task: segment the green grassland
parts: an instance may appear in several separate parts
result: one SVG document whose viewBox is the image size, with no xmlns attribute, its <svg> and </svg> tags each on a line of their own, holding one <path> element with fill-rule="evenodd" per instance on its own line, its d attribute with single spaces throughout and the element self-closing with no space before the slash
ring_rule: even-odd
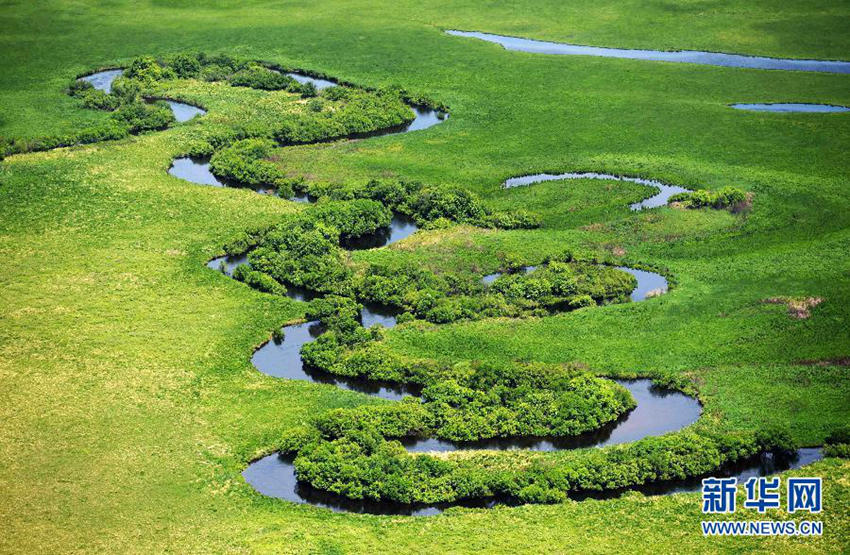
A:
<svg viewBox="0 0 850 555">
<path fill-rule="evenodd" d="M 840 3 L 628 2 L 519 2 L 497 4 L 460 3 L 300 2 L 5 2 L 0 13 L 0 136 L 29 138 L 64 133 L 109 117 L 83 108 L 63 91 L 72 78 L 94 68 L 125 64 L 139 55 L 164 56 L 189 49 L 228 53 L 318 71 L 367 87 L 396 85 L 450 106 L 450 119 L 424 132 L 278 149 L 274 157 L 287 175 L 318 183 L 361 182 L 374 177 L 408 178 L 475 192 L 496 209 L 529 208 L 543 216 L 538 230 L 497 231 L 463 226 L 421 232 L 389 248 L 353 253 L 358 261 L 413 260 L 431 270 L 497 271 L 506 257 L 532 264 L 569 249 L 662 269 L 676 285 L 668 295 L 640 303 L 594 307 L 543 318 L 400 326 L 386 335 L 397 352 L 452 362 L 460 360 L 575 362 L 608 376 L 681 376 L 694 387 L 705 406 L 704 425 L 746 430 L 772 423 L 787 426 L 802 445 L 820 445 L 828 433 L 850 419 L 850 380 L 846 366 L 807 363 L 850 355 L 850 184 L 847 179 L 850 121 L 846 114 L 775 114 L 739 112 L 725 106 L 734 102 L 817 102 L 850 105 L 847 75 L 745 70 L 583 57 L 535 56 L 441 33 L 444 28 L 461 28 L 604 46 L 699 49 L 804 58 L 850 59 L 850 6 Z M 330 386 L 263 377 L 250 364 L 251 351 L 277 327 L 304 317 L 305 304 L 260 293 L 204 267 L 239 231 L 276 224 L 307 207 L 242 189 L 200 187 L 168 176 L 165 170 L 208 126 L 291 113 L 295 96 L 196 83 L 171 91 L 210 110 L 200 119 L 124 140 L 10 157 L 0 164 L 0 484 L 0 551 L 169 551 L 382 552 L 445 551 L 695 551 L 841 552 L 850 546 L 850 462 L 831 458 L 795 474 L 825 476 L 825 535 L 818 539 L 701 538 L 699 496 L 641 497 L 481 510 L 455 508 L 438 517 L 418 518 L 341 514 L 261 497 L 239 475 L 249 461 L 278 447 L 285 430 L 329 409 L 377 401 Z M 633 214 L 627 205 L 646 196 L 646 189 L 632 183 L 566 180 L 504 191 L 499 185 L 506 177 L 544 171 L 599 171 L 644 176 L 692 188 L 739 187 L 755 195 L 750 213 L 666 208 Z M 784 306 L 761 302 L 776 296 L 823 298 L 807 320 L 791 318 Z"/>
</svg>

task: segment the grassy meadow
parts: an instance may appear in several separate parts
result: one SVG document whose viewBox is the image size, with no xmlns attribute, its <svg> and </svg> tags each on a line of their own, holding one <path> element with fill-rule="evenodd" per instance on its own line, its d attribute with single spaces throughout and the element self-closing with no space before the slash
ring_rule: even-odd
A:
<svg viewBox="0 0 850 555">
<path fill-rule="evenodd" d="M 226 53 L 324 73 L 365 87 L 397 86 L 449 106 L 450 118 L 428 130 L 369 139 L 279 148 L 273 157 L 288 176 L 329 184 L 396 177 L 473 191 L 495 209 L 527 208 L 541 215 L 541 229 L 501 231 L 464 226 L 422 231 L 388 248 L 353 253 L 355 261 L 414 260 L 426 268 L 495 272 L 506 258 L 534 265 L 569 248 L 622 264 L 647 265 L 663 271 L 673 283 L 669 294 L 643 302 L 596 307 L 540 318 L 404 325 L 386 334 L 396 352 L 448 361 L 580 363 L 599 375 L 682 378 L 705 404 L 701 425 L 737 431 L 782 424 L 802 446 L 816 446 L 850 419 L 850 180 L 850 114 L 760 114 L 730 109 L 734 102 L 812 102 L 850 105 L 850 76 L 754 70 L 583 57 L 532 55 L 442 33 L 453 28 L 614 47 L 705 50 L 800 58 L 850 59 L 850 6 L 845 3 L 696 1 L 608 2 L 367 2 L 81 1 L 4 2 L 0 14 L 0 138 L 29 138 L 66 133 L 109 117 L 64 94 L 69 80 L 95 68 L 122 66 L 139 55 L 164 56 L 188 50 Z M 238 232 L 278 223 L 309 207 L 244 189 L 202 187 L 170 177 L 166 170 L 207 126 L 274 117 L 290 110 L 289 97 L 196 82 L 178 93 L 207 107 L 208 115 L 167 129 L 111 142 L 12 156 L 0 161 L 0 534 L 0 552 L 474 552 L 580 551 L 585 552 L 842 552 L 850 548 L 850 461 L 833 457 L 791 474 L 824 476 L 824 536 L 817 538 L 702 538 L 699 494 L 647 497 L 633 492 L 619 499 L 490 509 L 455 508 L 432 518 L 348 514 L 262 497 L 240 475 L 248 462 L 279 447 L 284 431 L 332 408 L 377 402 L 368 396 L 324 385 L 270 378 L 251 367 L 251 352 L 278 327 L 303 318 L 306 304 L 257 292 L 204 266 Z M 691 188 L 738 187 L 754 195 L 751 212 L 671 208 L 632 213 L 627 206 L 647 196 L 647 188 L 626 181 L 555 181 L 506 190 L 500 184 L 511 175 L 593 170 L 646 177 Z M 793 318 L 785 305 L 764 303 L 774 297 L 820 297 L 809 318 Z"/>
</svg>

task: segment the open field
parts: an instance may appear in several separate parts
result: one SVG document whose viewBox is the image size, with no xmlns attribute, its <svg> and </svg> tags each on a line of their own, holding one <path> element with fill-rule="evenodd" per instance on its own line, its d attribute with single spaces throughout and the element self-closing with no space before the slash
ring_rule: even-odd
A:
<svg viewBox="0 0 850 555">
<path fill-rule="evenodd" d="M 449 119 L 427 131 L 276 149 L 274 159 L 285 174 L 323 185 L 398 177 L 473 192 L 495 209 L 527 208 L 541 215 L 541 229 L 499 230 L 468 226 L 424 230 L 388 248 L 353 252 L 353 261 L 411 263 L 432 270 L 487 274 L 501 269 L 506 258 L 533 265 L 567 250 L 664 270 L 675 286 L 660 298 L 538 317 L 405 325 L 386 333 L 392 352 L 450 363 L 459 361 L 579 363 L 598 375 L 660 377 L 684 382 L 705 405 L 701 426 L 734 432 L 784 425 L 801 446 L 821 446 L 827 434 L 850 421 L 850 213 L 849 114 L 777 114 L 736 111 L 726 105 L 738 102 L 814 102 L 850 106 L 850 76 L 725 68 L 571 56 L 536 56 L 442 33 L 442 29 L 468 29 L 603 46 L 693 49 L 800 58 L 850 59 L 850 6 L 840 3 L 629 2 L 512 2 L 507 4 L 362 2 L 110 2 L 5 2 L 0 13 L 0 137 L 32 139 L 106 121 L 107 113 L 84 109 L 63 91 L 70 80 L 92 69 L 125 65 L 138 55 L 165 56 L 185 51 L 225 53 L 324 73 L 364 87 L 397 86 L 450 107 Z M 337 513 L 262 497 L 239 474 L 251 460 L 279 448 L 285 431 L 331 409 L 381 402 L 356 392 L 262 375 L 250 364 L 251 352 L 279 326 L 304 318 L 306 304 L 254 291 L 205 267 L 238 232 L 284 222 L 312 208 L 246 189 L 202 187 L 173 178 L 166 171 L 210 123 L 262 118 L 265 95 L 253 90 L 196 85 L 210 113 L 200 119 L 117 141 L 10 156 L 0 163 L 0 539 L 1 552 L 78 551 L 470 552 L 475 551 L 694 551 L 841 552 L 850 548 L 850 460 L 829 458 L 794 474 L 825 477 L 822 538 L 702 538 L 699 494 L 647 497 L 632 492 L 621 499 L 489 509 L 456 509 L 428 518 Z M 647 196 L 646 187 L 626 182 L 576 180 L 503 190 L 503 180 L 530 172 L 596 171 L 641 176 L 696 189 L 736 186 L 754 195 L 751 212 L 675 209 L 630 212 L 628 205 Z M 786 306 L 762 302 L 773 297 L 822 297 L 806 319 L 791 318 Z"/>
</svg>

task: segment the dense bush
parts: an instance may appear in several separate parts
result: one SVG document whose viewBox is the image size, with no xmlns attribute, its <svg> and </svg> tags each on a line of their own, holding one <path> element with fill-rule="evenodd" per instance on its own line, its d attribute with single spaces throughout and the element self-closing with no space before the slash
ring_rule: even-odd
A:
<svg viewBox="0 0 850 555">
<path fill-rule="evenodd" d="M 120 104 L 121 100 L 119 96 L 107 93 L 101 90 L 95 89 L 91 83 L 81 80 L 74 80 L 69 84 L 68 93 L 72 96 L 80 99 L 84 107 L 91 109 L 109 110 L 110 111 L 116 109 Z"/>
<path fill-rule="evenodd" d="M 636 405 L 626 390 L 613 382 L 592 376 L 577 370 L 545 365 L 484 364 L 476 363 L 447 368 L 423 366 L 418 375 L 411 373 L 407 382 L 427 386 L 423 389 L 421 400 L 405 408 L 415 416 L 408 415 L 405 427 L 384 420 L 386 413 L 377 411 L 371 406 L 337 410 L 320 418 L 316 424 L 323 438 L 330 441 L 344 437 L 349 430 L 376 432 L 386 438 L 419 437 L 433 436 L 456 441 L 467 441 L 499 437 L 538 436 L 569 436 L 592 430 L 612 421 Z M 379 362 L 375 357 L 367 357 L 367 362 Z M 394 419 L 399 414 L 390 409 Z"/>
<path fill-rule="evenodd" d="M 110 95 L 119 99 L 120 103 L 129 103 L 136 102 L 141 97 L 142 89 L 142 85 L 139 81 L 122 76 L 118 76 L 112 83 L 112 90 Z"/>
<path fill-rule="evenodd" d="M 850 426 L 846 426 L 833 431 L 825 439 L 824 453 L 826 456 L 846 458 L 850 458 Z"/>
<path fill-rule="evenodd" d="M 386 431 L 391 418 L 384 419 L 383 409 L 374 413 L 383 426 L 378 425 L 369 418 L 358 426 L 335 415 L 328 421 L 322 422 L 320 430 L 340 433 L 338 438 L 329 440 L 303 431 L 289 442 L 288 447 L 298 453 L 295 463 L 299 478 L 319 488 L 357 499 L 369 498 L 411 503 L 453 502 L 461 499 L 505 496 L 525 502 L 561 502 L 571 492 L 594 491 L 627 488 L 651 482 L 683 479 L 707 474 L 726 464 L 747 459 L 771 447 L 760 442 L 751 434 L 714 434 L 707 432 L 686 432 L 644 439 L 630 444 L 596 449 L 583 449 L 548 455 L 506 451 L 481 453 L 460 457 L 438 458 L 428 455 L 409 455 L 398 442 L 385 439 L 381 431 Z M 409 427 L 417 415 L 408 403 L 396 403 L 395 416 L 396 428 Z"/>
<path fill-rule="evenodd" d="M 149 56 L 143 56 L 133 60 L 130 65 L 124 72 L 124 77 L 136 80 L 146 85 L 149 85 L 157 81 L 168 79 L 172 79 L 176 77 L 174 70 L 163 66 L 155 59 Z"/>
<path fill-rule="evenodd" d="M 226 255 L 231 256 L 244 254 L 258 245 L 265 233 L 265 230 L 253 230 L 239 233 L 224 245 L 223 249 Z"/>
<path fill-rule="evenodd" d="M 600 303 L 625 301 L 636 285 L 635 277 L 611 267 L 586 263 L 553 261 L 533 272 L 506 273 L 494 281 L 488 288 L 484 288 L 477 276 L 464 276 L 444 273 L 439 276 L 420 268 L 407 264 L 372 264 L 355 282 L 355 291 L 363 299 L 397 307 L 418 317 L 436 323 L 446 323 L 466 319 L 477 319 L 489 317 L 531 315 L 563 310 L 571 310 Z"/>
<path fill-rule="evenodd" d="M 264 90 L 286 90 L 301 91 L 300 84 L 291 77 L 285 74 L 271 70 L 259 64 L 252 64 L 238 71 L 227 77 L 230 84 L 236 86 L 241 86 Z"/>
<path fill-rule="evenodd" d="M 252 138 L 238 141 L 229 146 L 214 153 L 210 161 L 210 169 L 215 176 L 231 181 L 235 184 L 249 186 L 270 185 L 287 190 L 280 191 L 282 196 L 290 196 L 292 192 L 281 170 L 274 162 L 266 159 L 272 155 L 276 145 L 271 139 Z"/>
<path fill-rule="evenodd" d="M 320 292 L 346 294 L 350 293 L 352 272 L 346 263 L 344 251 L 339 247 L 340 230 L 308 214 L 302 217 L 290 220 L 267 231 L 249 256 L 253 268 L 271 275 L 278 281 Z M 325 211 L 331 211 L 335 207 L 329 206 Z"/>
<path fill-rule="evenodd" d="M 340 234 L 340 240 L 343 242 L 374 233 L 379 229 L 386 228 L 390 225 L 392 217 L 391 211 L 379 202 L 363 199 L 344 202 L 330 202 L 318 203 L 312 213 L 312 217 L 319 221 L 336 228 Z"/>
<path fill-rule="evenodd" d="M 168 65 L 173 69 L 178 78 L 192 78 L 198 76 L 202 67 L 197 55 L 181 53 L 174 56 L 170 61 Z"/>
<path fill-rule="evenodd" d="M 139 101 L 123 105 L 114 112 L 111 117 L 120 124 L 126 125 L 131 133 L 137 133 L 142 131 L 163 129 L 175 121 L 173 113 L 166 103 L 162 102 L 157 102 L 153 104 L 149 104 Z"/>
<path fill-rule="evenodd" d="M 668 202 L 678 202 L 689 208 L 701 208 L 706 207 L 718 209 L 738 209 L 748 202 L 748 197 L 747 193 L 739 189 L 732 187 L 725 187 L 716 191 L 701 190 L 673 195 Z"/>
<path fill-rule="evenodd" d="M 372 180 L 361 186 L 351 184 L 340 186 L 314 188 L 311 192 L 316 196 L 329 196 L 336 199 L 367 198 L 381 202 L 393 210 L 410 216 L 420 225 L 433 227 L 443 221 L 506 229 L 527 229 L 540 227 L 540 219 L 538 215 L 521 210 L 506 212 L 495 212 L 488 207 L 474 194 L 464 189 L 452 190 L 425 185 L 418 182 L 395 180 Z"/>
<path fill-rule="evenodd" d="M 240 265 L 235 268 L 232 275 L 233 278 L 261 291 L 277 295 L 285 295 L 287 291 L 286 287 L 267 274 L 254 270 L 246 265 Z"/>
</svg>

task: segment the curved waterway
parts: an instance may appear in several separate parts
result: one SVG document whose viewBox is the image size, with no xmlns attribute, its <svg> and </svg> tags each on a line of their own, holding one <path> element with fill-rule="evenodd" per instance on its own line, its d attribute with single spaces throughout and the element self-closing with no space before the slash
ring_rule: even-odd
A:
<svg viewBox="0 0 850 555">
<path fill-rule="evenodd" d="M 193 105 L 168 99 L 161 99 L 151 98 L 146 100 L 147 102 L 154 103 L 160 100 L 166 102 L 172 111 L 176 121 L 179 123 L 185 122 L 190 120 L 197 116 L 205 114 L 206 110 Z"/>
<path fill-rule="evenodd" d="M 167 172 L 174 177 L 197 184 L 221 187 L 232 186 L 239 186 L 239 184 L 230 184 L 226 180 L 218 178 L 210 171 L 210 156 L 183 156 L 175 159 Z M 445 121 L 448 117 L 447 113 L 427 107 L 412 105 L 411 108 L 415 115 L 413 120 L 398 126 L 364 133 L 349 138 L 365 138 L 411 132 L 426 129 Z M 333 82 L 304 75 L 291 73 L 290 75 L 300 82 L 311 82 L 319 89 L 337 85 Z M 273 194 L 277 192 L 270 186 L 252 187 L 257 192 L 263 194 Z M 308 202 L 312 200 L 308 195 L 302 194 L 289 199 L 296 202 Z M 199 108 L 184 103 L 184 106 L 206 113 Z"/>
<path fill-rule="evenodd" d="M 308 504 L 338 512 L 346 512 L 391 515 L 426 516 L 436 515 L 453 506 L 460 506 L 472 508 L 490 508 L 497 505 L 516 505 L 515 500 L 493 498 L 448 504 L 405 504 L 381 501 L 355 500 L 314 488 L 308 484 L 298 481 L 294 465 L 290 457 L 275 453 L 252 462 L 242 473 L 246 482 L 263 495 L 301 504 Z M 773 475 L 786 470 L 800 468 L 823 459 L 821 448 L 802 448 L 790 457 L 776 457 L 770 454 L 764 454 L 739 464 L 724 467 L 711 474 L 716 477 L 737 477 L 739 485 L 752 477 Z M 628 491 L 638 491 L 648 496 L 668 495 L 701 491 L 701 477 L 686 480 L 663 482 L 604 492 L 574 492 L 568 496 L 575 500 L 616 498 Z"/>
<path fill-rule="evenodd" d="M 679 430 L 696 422 L 701 413 L 701 405 L 697 400 L 680 392 L 655 386 L 650 379 L 614 380 L 628 390 L 637 402 L 637 407 L 612 424 L 585 434 L 560 438 L 536 438 L 530 437 L 508 438 L 498 438 L 469 442 L 456 442 L 431 438 L 401 440 L 409 452 L 442 452 L 473 449 L 513 450 L 517 449 L 551 451 L 589 447 L 601 447 L 631 442 L 647 437 L 657 436 Z"/>
<path fill-rule="evenodd" d="M 774 112 L 787 113 L 825 113 L 850 112 L 850 107 L 824 104 L 796 103 L 738 103 L 729 105 L 734 109 L 752 111 Z"/>
<path fill-rule="evenodd" d="M 115 79 L 123 73 L 123 69 L 111 69 L 90 74 L 79 78 L 79 80 L 91 83 L 95 89 L 103 91 L 107 93 L 111 93 L 112 84 Z"/>
<path fill-rule="evenodd" d="M 313 77 L 299 72 L 289 72 L 285 74 L 303 84 L 312 83 L 317 90 L 320 90 L 331 87 L 336 86 L 336 82 L 330 80 Z"/>
<path fill-rule="evenodd" d="M 503 187 L 508 188 L 531 185 L 542 182 L 581 179 L 588 179 L 622 181 L 635 183 L 658 189 L 657 193 L 639 202 L 630 205 L 631 210 L 637 211 L 666 205 L 670 197 L 676 194 L 691 192 L 691 190 L 678 186 L 668 185 L 658 181 L 648 179 L 593 172 L 568 172 L 559 174 L 542 173 L 509 178 L 503 183 Z"/>
<path fill-rule="evenodd" d="M 637 285 L 630 295 L 631 301 L 640 301 L 650 297 L 658 296 L 667 292 L 668 288 L 668 283 L 666 278 L 660 274 L 644 270 L 641 270 L 624 266 L 615 267 L 634 276 L 637 281 Z M 498 272 L 486 275 L 480 280 L 483 284 L 488 285 L 492 283 L 501 276 L 504 272 Z M 524 273 L 529 273 L 535 270 L 538 266 L 526 266 L 519 270 Z"/>
<path fill-rule="evenodd" d="M 511 438 L 459 443 L 430 438 L 406 439 L 402 442 L 410 452 L 449 451 L 461 449 L 531 449 L 544 451 L 619 444 L 677 431 L 695 422 L 701 414 L 701 405 L 697 400 L 682 393 L 656 386 L 648 379 L 614 380 L 628 389 L 637 402 L 637 407 L 615 422 L 591 433 L 565 438 Z M 283 340 L 270 340 L 257 349 L 252 358 L 252 364 L 262 373 L 276 377 L 325 383 L 391 400 L 399 400 L 406 396 L 419 394 L 418 388 L 401 384 L 341 377 L 306 367 L 300 357 L 301 347 L 317 338 L 324 331 L 319 322 L 307 322 L 283 327 Z M 306 503 L 339 511 L 426 516 L 441 512 L 452 504 L 426 505 L 407 505 L 395 503 L 353 500 L 326 492 L 298 482 L 292 459 L 275 453 L 250 464 L 243 474 L 247 482 L 262 494 L 299 503 Z M 395 326 L 397 312 L 387 307 L 365 304 L 361 316 L 362 325 L 368 327 L 377 323 L 389 327 Z M 666 285 L 666 280 L 658 274 L 621 267 L 638 278 L 638 285 L 632 295 L 633 300 L 646 299 L 646 292 Z M 225 274 L 245 259 L 233 257 L 229 259 L 223 257 L 210 262 L 211 267 L 224 268 Z M 487 499 L 461 505 L 473 507 L 487 507 L 510 501 Z M 527 272 L 537 268 L 532 266 L 522 269 Z"/>
<path fill-rule="evenodd" d="M 325 331 L 319 322 L 313 321 L 286 326 L 281 329 L 283 336 L 282 340 L 269 340 L 254 352 L 251 361 L 254 367 L 262 373 L 273 377 L 335 385 L 343 389 L 354 391 L 390 400 L 400 400 L 406 396 L 417 396 L 420 388 L 397 383 L 339 376 L 320 370 L 310 368 L 303 363 L 300 352 L 303 345 L 313 341 Z M 396 318 L 390 309 L 374 305 L 364 305 L 361 315 L 361 322 L 366 326 L 380 324 L 386 327 L 394 327 Z"/>
<path fill-rule="evenodd" d="M 726 67 L 773 70 L 824 72 L 831 73 L 850 73 L 850 61 L 840 61 L 778 58 L 700 51 L 667 51 L 597 47 L 536 40 L 478 32 L 447 30 L 448 35 L 472 38 L 498 44 L 508 50 L 551 55 L 579 55 L 693 64 Z"/>
</svg>

